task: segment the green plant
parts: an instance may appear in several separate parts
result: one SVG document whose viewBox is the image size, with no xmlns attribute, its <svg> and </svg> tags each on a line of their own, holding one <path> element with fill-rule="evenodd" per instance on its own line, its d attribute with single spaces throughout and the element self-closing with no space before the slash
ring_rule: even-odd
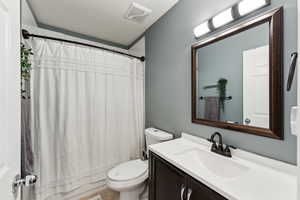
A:
<svg viewBox="0 0 300 200">
<path fill-rule="evenodd" d="M 33 55 L 32 49 L 28 48 L 27 49 L 23 43 L 21 43 L 21 94 L 24 98 L 24 95 L 22 94 L 26 93 L 26 91 L 23 86 L 25 85 L 23 84 L 30 80 L 30 72 L 32 63 L 31 65 L 30 60 L 30 56 Z"/>
<path fill-rule="evenodd" d="M 227 79 L 222 78 L 220 79 L 219 80 L 217 85 L 218 93 L 219 91 L 220 102 L 220 106 L 223 111 L 224 111 L 225 107 L 226 93 L 226 86 L 228 82 Z"/>
</svg>

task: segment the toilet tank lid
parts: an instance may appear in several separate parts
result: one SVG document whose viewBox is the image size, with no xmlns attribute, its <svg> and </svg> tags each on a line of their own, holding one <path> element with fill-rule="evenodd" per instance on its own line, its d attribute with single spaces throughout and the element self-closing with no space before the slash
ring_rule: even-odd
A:
<svg viewBox="0 0 300 200">
<path fill-rule="evenodd" d="M 157 140 L 162 141 L 170 140 L 173 139 L 173 135 L 167 132 L 151 127 L 152 128 L 147 128 L 145 131 L 145 135 L 151 137 L 152 137 Z"/>
</svg>

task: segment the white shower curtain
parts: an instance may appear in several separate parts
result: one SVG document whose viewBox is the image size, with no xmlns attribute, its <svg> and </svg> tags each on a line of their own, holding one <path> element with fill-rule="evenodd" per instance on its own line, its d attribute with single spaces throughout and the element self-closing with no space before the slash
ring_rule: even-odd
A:
<svg viewBox="0 0 300 200">
<path fill-rule="evenodd" d="M 105 179 L 107 171 L 118 163 L 139 157 L 143 146 L 144 112 L 144 64 L 138 60 L 101 50 L 65 43 L 40 39 L 32 39 L 30 43 L 33 49 L 33 67 L 31 79 L 31 119 L 34 157 L 34 169 L 39 178 L 39 182 L 36 190 L 38 199 L 46 199 L 55 194 L 68 192 L 86 184 L 100 181 Z"/>
</svg>

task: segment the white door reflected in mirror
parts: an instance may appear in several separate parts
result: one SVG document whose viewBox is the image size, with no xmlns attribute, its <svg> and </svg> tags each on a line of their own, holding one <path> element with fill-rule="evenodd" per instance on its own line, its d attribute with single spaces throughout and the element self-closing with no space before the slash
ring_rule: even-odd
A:
<svg viewBox="0 0 300 200">
<path fill-rule="evenodd" d="M 269 45 L 260 47 L 244 51 L 243 54 L 243 111 L 244 125 L 248 125 L 265 128 L 269 128 L 269 118 L 270 114 L 269 109 Z"/>
</svg>

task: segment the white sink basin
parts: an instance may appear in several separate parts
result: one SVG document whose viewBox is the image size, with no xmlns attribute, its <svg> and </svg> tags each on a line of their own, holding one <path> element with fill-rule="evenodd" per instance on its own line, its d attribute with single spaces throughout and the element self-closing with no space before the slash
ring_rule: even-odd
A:
<svg viewBox="0 0 300 200">
<path fill-rule="evenodd" d="M 175 155 L 180 159 L 189 160 L 195 164 L 198 165 L 204 166 L 210 171 L 217 176 L 224 178 L 233 178 L 241 176 L 250 170 L 249 169 L 249 168 L 240 164 L 236 162 L 231 158 L 228 158 L 214 153 L 199 149 L 193 149 L 178 153 Z"/>
</svg>

